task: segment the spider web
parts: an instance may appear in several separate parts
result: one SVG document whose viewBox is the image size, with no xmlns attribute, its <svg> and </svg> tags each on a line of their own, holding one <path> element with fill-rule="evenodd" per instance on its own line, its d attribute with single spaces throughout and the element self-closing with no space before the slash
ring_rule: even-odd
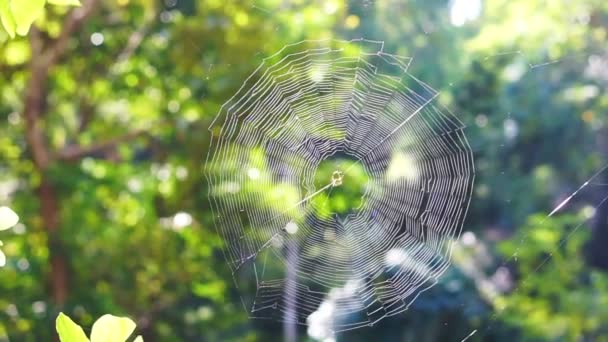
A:
<svg viewBox="0 0 608 342">
<path fill-rule="evenodd" d="M 231 99 L 224 104 L 210 128 L 212 135 L 207 163 L 210 199 L 216 227 L 226 244 L 224 253 L 245 307 L 251 317 L 305 324 L 317 316 L 331 316 L 332 331 L 342 331 L 375 324 L 383 318 L 404 312 L 421 292 L 433 286 L 449 265 L 452 240 L 459 236 L 470 200 L 474 177 L 473 156 L 463 131 L 464 125 L 437 101 L 438 92 L 407 72 L 412 59 L 385 53 L 382 42 L 359 39 L 350 41 L 304 41 L 290 45 L 264 60 Z M 359 204 L 341 213 L 331 210 L 332 191 L 356 185 L 365 188 Z M 324 162 L 342 158 L 349 163 L 340 163 L 321 186 L 314 182 L 315 177 Z M 368 180 L 365 185 L 357 184 L 355 173 L 365 173 Z"/>
</svg>

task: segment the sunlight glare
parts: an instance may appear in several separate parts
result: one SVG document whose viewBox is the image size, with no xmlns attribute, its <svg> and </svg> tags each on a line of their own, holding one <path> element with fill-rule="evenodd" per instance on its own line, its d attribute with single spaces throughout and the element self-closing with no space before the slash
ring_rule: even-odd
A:
<svg viewBox="0 0 608 342">
<path fill-rule="evenodd" d="M 480 17 L 482 6 L 481 0 L 452 0 L 450 4 L 450 19 L 451 23 L 455 26 L 463 26 L 466 22 L 471 21 L 476 19 Z"/>
</svg>

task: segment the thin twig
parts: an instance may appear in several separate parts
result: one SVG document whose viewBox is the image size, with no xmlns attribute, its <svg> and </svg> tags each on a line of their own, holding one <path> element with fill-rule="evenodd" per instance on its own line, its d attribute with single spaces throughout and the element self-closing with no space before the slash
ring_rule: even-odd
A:
<svg viewBox="0 0 608 342">
<path fill-rule="evenodd" d="M 65 161 L 76 161 L 88 156 L 108 149 L 113 148 L 122 143 L 127 142 L 144 135 L 147 132 L 143 130 L 139 130 L 117 137 L 115 137 L 106 141 L 88 146 L 69 145 L 65 147 L 56 155 L 57 159 Z"/>
</svg>

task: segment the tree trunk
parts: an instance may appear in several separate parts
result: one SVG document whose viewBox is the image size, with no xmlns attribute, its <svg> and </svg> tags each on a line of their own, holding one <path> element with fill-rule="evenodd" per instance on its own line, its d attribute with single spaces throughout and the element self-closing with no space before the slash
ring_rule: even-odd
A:
<svg viewBox="0 0 608 342">
<path fill-rule="evenodd" d="M 49 283 L 52 297 L 56 305 L 60 308 L 63 306 L 67 299 L 69 291 L 68 282 L 68 266 L 67 261 L 63 252 L 62 244 L 59 233 L 60 222 L 59 213 L 59 200 L 56 195 L 54 187 L 46 175 L 43 174 L 41 184 L 38 195 L 40 203 L 41 216 L 47 231 L 47 245 L 49 253 L 50 265 L 50 276 Z"/>
<path fill-rule="evenodd" d="M 40 185 L 37 193 L 40 207 L 40 215 L 47 234 L 47 244 L 49 255 L 50 273 L 48 281 L 50 289 L 50 296 L 58 308 L 62 307 L 65 303 L 69 294 L 68 265 L 60 237 L 60 200 L 48 171 L 53 159 L 54 151 L 49 147 L 42 123 L 45 114 L 47 97 L 49 72 L 66 52 L 69 40 L 74 32 L 76 32 L 84 21 L 95 9 L 99 0 L 87 0 L 82 3 L 82 6 L 71 11 L 64 24 L 62 32 L 57 39 L 51 41 L 43 37 L 36 27 L 32 27 L 29 34 L 32 57 L 30 64 L 30 78 L 25 91 L 23 115 L 25 122 L 25 129 L 26 139 L 34 166 L 41 179 Z"/>
<path fill-rule="evenodd" d="M 26 90 L 23 115 L 26 123 L 26 137 L 32 160 L 41 180 L 37 195 L 39 200 L 40 216 L 42 220 L 43 226 L 47 233 L 47 245 L 50 262 L 50 272 L 48 282 L 50 286 L 50 297 L 54 299 L 54 304 L 60 308 L 64 305 L 68 295 L 68 280 L 67 263 L 61 252 L 61 245 L 59 235 L 60 219 L 59 214 L 59 200 L 51 180 L 49 179 L 48 170 L 51 160 L 51 153 L 42 128 L 42 119 L 46 105 L 47 88 L 49 67 L 48 57 L 41 53 L 42 42 L 37 31 L 33 27 L 30 40 L 33 52 L 38 52 L 32 59 L 30 67 L 31 74 Z"/>
</svg>

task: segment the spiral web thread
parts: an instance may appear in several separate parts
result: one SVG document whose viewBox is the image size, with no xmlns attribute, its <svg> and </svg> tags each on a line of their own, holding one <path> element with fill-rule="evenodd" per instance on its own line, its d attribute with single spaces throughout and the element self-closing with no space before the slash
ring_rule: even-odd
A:
<svg viewBox="0 0 608 342">
<path fill-rule="evenodd" d="M 383 52 L 383 42 L 360 39 L 349 41 L 304 41 L 290 45 L 264 60 L 238 91 L 222 108 L 210 128 L 212 139 L 207 163 L 210 199 L 218 232 L 226 243 L 225 257 L 242 294 L 243 304 L 252 318 L 265 318 L 302 324 L 321 311 L 331 316 L 332 331 L 341 331 L 374 324 L 383 318 L 403 312 L 420 293 L 433 285 L 449 265 L 451 241 L 459 235 L 468 209 L 474 176 L 472 152 L 463 132 L 464 124 L 437 103 L 438 92 L 407 72 L 412 59 Z M 344 216 L 319 217 L 320 204 L 311 200 L 349 182 L 349 173 L 357 166 L 364 169 L 370 180 L 365 189 L 364 204 Z M 326 186 L 316 188 L 312 180 L 321 161 L 338 156 L 350 157 L 353 165 L 335 171 Z"/>
</svg>

